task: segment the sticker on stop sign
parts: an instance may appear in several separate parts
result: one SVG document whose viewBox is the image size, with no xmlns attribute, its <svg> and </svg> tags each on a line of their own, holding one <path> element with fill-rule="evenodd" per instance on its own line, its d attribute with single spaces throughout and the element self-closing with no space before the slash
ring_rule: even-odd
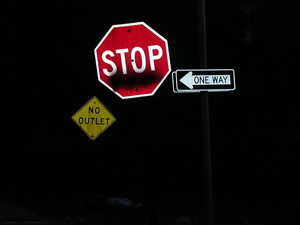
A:
<svg viewBox="0 0 300 225">
<path fill-rule="evenodd" d="M 133 23 L 117 25 L 112 26 L 94 50 L 98 76 L 98 80 L 123 99 L 147 96 L 153 95 L 171 71 L 171 67 L 167 40 L 142 21 L 137 23 Z"/>
</svg>

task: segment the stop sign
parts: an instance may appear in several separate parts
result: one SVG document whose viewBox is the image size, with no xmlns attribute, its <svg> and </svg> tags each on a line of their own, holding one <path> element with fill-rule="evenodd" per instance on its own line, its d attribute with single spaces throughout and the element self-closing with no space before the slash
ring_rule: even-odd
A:
<svg viewBox="0 0 300 225">
<path fill-rule="evenodd" d="M 94 50 L 97 68 L 98 80 L 123 99 L 153 95 L 165 79 L 171 70 L 167 40 L 143 22 L 136 23 L 132 23 L 112 26 Z"/>
</svg>

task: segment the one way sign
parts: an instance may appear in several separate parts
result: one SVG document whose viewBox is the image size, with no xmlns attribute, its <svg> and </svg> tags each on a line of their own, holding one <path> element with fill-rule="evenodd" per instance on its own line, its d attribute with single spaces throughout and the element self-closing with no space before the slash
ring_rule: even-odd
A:
<svg viewBox="0 0 300 225">
<path fill-rule="evenodd" d="M 204 91 L 215 92 L 235 90 L 235 78 L 234 74 L 235 74 L 233 69 L 180 69 L 172 73 L 173 90 L 175 93 L 186 92 L 197 92 Z"/>
</svg>

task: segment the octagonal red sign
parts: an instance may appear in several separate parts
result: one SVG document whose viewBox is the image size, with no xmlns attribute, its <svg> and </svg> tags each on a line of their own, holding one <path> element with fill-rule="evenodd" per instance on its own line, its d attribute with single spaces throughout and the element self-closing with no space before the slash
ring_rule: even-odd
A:
<svg viewBox="0 0 300 225">
<path fill-rule="evenodd" d="M 137 23 L 133 23 L 117 25 L 113 25 L 106 34 L 94 50 L 97 68 L 98 80 L 123 99 L 153 95 L 165 79 L 171 70 L 168 46 L 167 40 L 143 22 L 139 22 Z"/>
</svg>

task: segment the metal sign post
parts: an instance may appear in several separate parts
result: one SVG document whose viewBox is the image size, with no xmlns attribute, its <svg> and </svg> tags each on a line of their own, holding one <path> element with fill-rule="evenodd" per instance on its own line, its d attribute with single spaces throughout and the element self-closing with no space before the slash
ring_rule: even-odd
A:
<svg viewBox="0 0 300 225">
<path fill-rule="evenodd" d="M 201 116 L 202 141 L 204 170 L 204 186 L 205 206 L 207 213 L 207 225 L 213 225 L 213 209 L 212 190 L 211 167 L 211 159 L 210 140 L 209 117 L 209 113 L 208 92 L 204 91 L 200 93 L 201 107 L 202 111 Z M 206 32 L 205 9 L 205 0 L 197 0 L 198 16 L 199 47 L 199 64 L 200 68 L 207 69 L 207 60 L 206 37 Z"/>
<path fill-rule="evenodd" d="M 205 0 L 197 0 L 198 20 L 199 53 L 199 67 L 202 69 L 178 69 L 172 73 L 172 84 L 174 93 L 200 93 L 201 119 L 201 128 L 202 142 L 203 160 L 204 182 L 204 189 L 205 207 L 207 219 L 207 225 L 213 225 L 213 208 L 212 185 L 211 158 L 210 137 L 209 114 L 209 107 L 208 92 L 222 92 L 235 90 L 235 73 L 233 69 L 207 69 L 207 60 L 206 37 L 205 10 Z"/>
</svg>

